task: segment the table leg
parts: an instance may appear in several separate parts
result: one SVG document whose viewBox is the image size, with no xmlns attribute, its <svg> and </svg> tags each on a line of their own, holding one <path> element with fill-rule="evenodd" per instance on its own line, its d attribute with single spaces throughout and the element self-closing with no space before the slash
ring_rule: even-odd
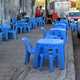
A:
<svg viewBox="0 0 80 80">
<path fill-rule="evenodd" d="M 50 72 L 54 71 L 54 70 L 53 59 L 54 61 L 53 55 L 49 55 L 49 68 Z"/>
<path fill-rule="evenodd" d="M 65 67 L 65 61 L 64 52 L 64 48 L 62 48 L 64 47 L 60 48 L 58 56 L 59 67 L 62 71 Z"/>
<path fill-rule="evenodd" d="M 44 55 L 42 54 L 40 54 L 40 68 L 38 69 L 42 70 L 44 59 Z"/>
<path fill-rule="evenodd" d="M 28 64 L 30 60 L 30 53 L 26 51 L 25 54 L 25 60 L 24 64 Z"/>
<path fill-rule="evenodd" d="M 32 64 L 33 68 L 38 68 L 39 66 L 39 55 L 34 55 L 33 59 L 33 63 Z"/>
</svg>

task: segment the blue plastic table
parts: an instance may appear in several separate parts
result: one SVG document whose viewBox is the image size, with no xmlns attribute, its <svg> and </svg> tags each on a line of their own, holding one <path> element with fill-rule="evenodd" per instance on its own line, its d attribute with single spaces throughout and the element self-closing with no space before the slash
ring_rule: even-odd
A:
<svg viewBox="0 0 80 80">
<path fill-rule="evenodd" d="M 42 55 L 46 58 L 48 58 L 50 56 L 51 57 L 52 56 L 51 60 L 52 59 L 56 59 L 57 56 L 57 60 L 56 64 L 57 62 L 60 69 L 64 69 L 65 60 L 64 59 L 64 41 L 60 39 L 52 39 L 44 38 L 46 39 L 41 39 L 37 41 L 36 48 L 37 49 L 36 52 L 37 53 L 35 59 L 35 64 L 34 65 L 38 67 L 39 63 L 38 59 L 39 60 L 40 60 L 39 57 L 41 55 Z M 50 66 L 50 70 L 53 70 L 53 63 L 51 63 Z M 43 63 L 39 62 L 41 63 L 39 67 L 41 68 L 42 67 L 41 64 Z M 53 62 L 53 61 L 52 60 L 52 62 Z"/>
</svg>

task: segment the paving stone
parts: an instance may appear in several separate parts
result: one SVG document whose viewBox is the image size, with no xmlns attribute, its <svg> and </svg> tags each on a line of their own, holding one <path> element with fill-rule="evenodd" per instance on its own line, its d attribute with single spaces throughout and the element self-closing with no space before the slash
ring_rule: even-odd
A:
<svg viewBox="0 0 80 80">
<path fill-rule="evenodd" d="M 34 30 L 30 33 L 25 34 L 21 34 L 17 37 L 20 37 L 16 40 L 12 40 L 3 42 L 0 44 L 0 80 L 51 80 L 49 79 L 54 80 L 75 80 L 74 62 L 73 53 L 72 41 L 71 37 L 71 33 L 69 31 L 69 38 L 68 45 L 66 45 L 66 50 L 65 50 L 67 58 L 66 56 L 66 63 L 65 68 L 66 66 L 65 70 L 61 71 L 57 69 L 56 68 L 55 72 L 50 73 L 47 68 L 47 70 L 44 70 L 41 72 L 38 70 L 33 69 L 31 66 L 31 64 L 27 65 L 25 65 L 23 64 L 24 60 L 24 47 L 21 40 L 22 36 L 28 36 L 30 38 L 31 42 L 33 45 L 34 47 L 36 42 L 36 41 L 42 37 L 42 34 L 38 31 L 40 30 Z"/>
</svg>

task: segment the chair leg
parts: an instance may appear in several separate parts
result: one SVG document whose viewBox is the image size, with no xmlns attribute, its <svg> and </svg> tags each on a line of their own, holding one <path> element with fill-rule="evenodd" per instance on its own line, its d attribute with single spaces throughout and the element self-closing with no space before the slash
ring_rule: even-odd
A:
<svg viewBox="0 0 80 80">
<path fill-rule="evenodd" d="M 17 38 L 17 34 L 15 33 L 13 33 L 14 37 L 15 40 Z"/>
<path fill-rule="evenodd" d="M 39 56 L 38 55 L 34 55 L 33 58 L 32 62 L 33 60 L 32 64 L 33 69 L 34 68 L 38 68 L 39 66 Z"/>
<path fill-rule="evenodd" d="M 8 32 L 5 33 L 6 37 L 5 35 L 7 41 L 8 39 Z"/>
<path fill-rule="evenodd" d="M 42 54 L 40 54 L 40 64 L 39 69 L 42 70 L 44 59 L 44 55 Z"/>
<path fill-rule="evenodd" d="M 0 41 L 2 41 L 2 33 L 0 36 Z"/>
<path fill-rule="evenodd" d="M 20 30 L 17 26 L 16 28 L 16 32 L 19 33 L 20 33 Z"/>
<path fill-rule="evenodd" d="M 21 33 L 23 33 L 23 28 L 21 26 Z"/>
<path fill-rule="evenodd" d="M 64 70 L 65 66 L 65 61 L 64 57 L 65 59 L 64 54 L 64 50 L 62 49 L 60 49 L 60 53 L 62 54 L 58 54 L 58 56 L 59 68 L 62 70 Z"/>
<path fill-rule="evenodd" d="M 32 31 L 30 30 L 32 29 L 28 28 L 28 32 Z"/>
<path fill-rule="evenodd" d="M 30 58 L 30 53 L 26 52 L 28 53 L 25 53 L 25 63 L 23 64 L 29 64 Z"/>
<path fill-rule="evenodd" d="M 49 70 L 50 72 L 54 71 L 54 70 L 53 59 L 54 61 L 53 55 L 49 55 Z"/>
<path fill-rule="evenodd" d="M 24 32 L 27 32 L 26 26 L 24 29 Z"/>
<path fill-rule="evenodd" d="M 57 56 L 56 55 L 55 62 L 55 66 L 58 67 L 59 67 L 58 63 L 59 65 L 58 60 Z"/>
</svg>

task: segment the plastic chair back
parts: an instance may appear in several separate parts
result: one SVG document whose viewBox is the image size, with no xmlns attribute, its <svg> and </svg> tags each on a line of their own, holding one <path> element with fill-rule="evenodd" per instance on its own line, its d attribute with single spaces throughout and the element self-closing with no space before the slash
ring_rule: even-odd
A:
<svg viewBox="0 0 80 80">
<path fill-rule="evenodd" d="M 78 22 L 74 22 L 74 21 L 70 23 L 71 30 L 73 31 L 77 31 L 78 24 L 76 23 Z"/>
<path fill-rule="evenodd" d="M 2 23 L 2 31 L 6 32 L 10 29 L 10 25 L 8 23 L 4 23 L 3 25 Z"/>
<path fill-rule="evenodd" d="M 14 24 L 15 24 L 17 20 L 16 17 L 13 17 L 11 21 L 13 25 Z"/>
<path fill-rule="evenodd" d="M 67 31 L 67 25 L 64 23 L 57 23 L 53 25 L 55 26 L 53 27 L 65 28 Z"/>
<path fill-rule="evenodd" d="M 26 50 L 31 53 L 32 47 L 30 40 L 26 37 L 23 37 L 22 40 L 24 44 Z"/>
<path fill-rule="evenodd" d="M 52 32 L 51 30 L 49 34 L 58 36 L 58 37 L 62 39 L 66 42 L 67 40 L 67 32 L 66 31 L 58 30 L 53 30 Z"/>
<path fill-rule="evenodd" d="M 40 28 L 44 38 L 45 36 L 46 38 L 47 31 L 44 27 L 42 27 Z"/>
<path fill-rule="evenodd" d="M 45 18 L 43 17 L 38 17 L 37 20 L 37 25 L 40 26 L 44 26 L 45 24 Z"/>
</svg>

